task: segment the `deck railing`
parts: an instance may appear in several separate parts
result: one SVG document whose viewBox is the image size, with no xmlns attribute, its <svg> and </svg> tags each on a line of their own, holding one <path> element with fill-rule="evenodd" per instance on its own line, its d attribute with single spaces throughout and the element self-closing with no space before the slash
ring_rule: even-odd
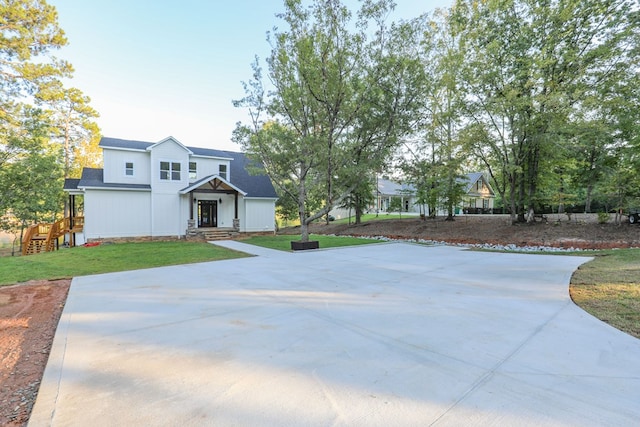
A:
<svg viewBox="0 0 640 427">
<path fill-rule="evenodd" d="M 42 223 L 30 226 L 25 231 L 22 241 L 22 254 L 25 255 L 37 253 L 44 251 L 52 251 L 57 249 L 57 242 L 60 237 L 67 233 L 77 233 L 83 231 L 84 221 L 84 217 L 77 216 L 72 218 L 66 217 L 56 221 L 51 224 Z M 70 241 L 74 242 L 73 237 Z"/>
</svg>

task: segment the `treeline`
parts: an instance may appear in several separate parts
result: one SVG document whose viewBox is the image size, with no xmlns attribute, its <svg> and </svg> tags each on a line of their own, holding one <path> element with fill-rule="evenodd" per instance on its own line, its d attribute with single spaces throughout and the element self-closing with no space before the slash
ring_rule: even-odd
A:
<svg viewBox="0 0 640 427">
<path fill-rule="evenodd" d="M 374 174 L 398 172 L 416 187 L 419 204 L 444 207 L 451 217 L 463 194 L 460 177 L 467 172 L 486 172 L 513 222 L 532 220 L 535 213 L 550 205 L 559 210 L 580 205 L 590 212 L 595 206 L 616 209 L 638 204 L 640 182 L 637 178 L 640 119 L 640 19 L 637 2 L 626 0 L 458 0 L 451 7 L 404 22 L 385 23 L 394 3 L 385 0 L 364 2 L 359 11 L 349 11 L 339 0 L 323 0 L 304 8 L 300 1 L 287 1 L 283 15 L 284 29 L 270 34 L 272 52 L 266 63 L 267 83 L 263 86 L 262 69 L 256 61 L 253 80 L 245 84 L 247 96 L 236 104 L 250 111 L 251 122 L 237 127 L 235 137 L 263 165 L 281 191 L 280 212 L 285 217 L 297 216 L 304 225 L 337 206 L 352 207 L 357 215 L 375 199 Z"/>
<path fill-rule="evenodd" d="M 89 104 L 90 100 L 79 89 L 65 86 L 74 73 L 71 64 L 54 56 L 53 52 L 67 44 L 65 34 L 58 24 L 56 9 L 42 0 L 21 0 L 17 1 L 0 1 L 0 228 L 15 232 L 33 223 L 52 221 L 63 212 L 64 200 L 62 189 L 64 177 L 78 177 L 82 166 L 97 165 L 100 161 L 98 146 L 99 130 L 94 120 L 99 115 Z"/>
</svg>

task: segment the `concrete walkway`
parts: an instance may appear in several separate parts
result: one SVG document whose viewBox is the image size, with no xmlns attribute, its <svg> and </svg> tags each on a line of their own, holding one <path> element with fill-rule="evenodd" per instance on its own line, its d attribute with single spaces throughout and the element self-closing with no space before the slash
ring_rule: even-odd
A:
<svg viewBox="0 0 640 427">
<path fill-rule="evenodd" d="M 399 243 L 294 253 L 278 252 L 226 241 L 222 245 L 255 253 L 257 257 L 74 278 L 29 426 L 449 426 L 474 425 L 563 426 L 636 426 L 640 417 L 640 341 L 618 331 L 581 311 L 567 296 L 570 274 L 588 258 L 561 256 L 473 252 L 451 247 L 429 247 Z"/>
</svg>

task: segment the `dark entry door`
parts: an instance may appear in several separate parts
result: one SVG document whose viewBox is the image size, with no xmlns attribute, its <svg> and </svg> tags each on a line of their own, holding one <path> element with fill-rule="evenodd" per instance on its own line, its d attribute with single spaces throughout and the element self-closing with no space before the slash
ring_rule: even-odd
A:
<svg viewBox="0 0 640 427">
<path fill-rule="evenodd" d="M 213 200 L 198 200 L 198 227 L 217 227 L 217 201 Z"/>
</svg>

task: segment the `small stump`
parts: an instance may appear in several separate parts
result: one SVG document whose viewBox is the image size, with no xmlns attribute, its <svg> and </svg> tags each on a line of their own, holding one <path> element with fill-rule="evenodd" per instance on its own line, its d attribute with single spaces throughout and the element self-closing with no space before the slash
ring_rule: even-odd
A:
<svg viewBox="0 0 640 427">
<path fill-rule="evenodd" d="M 319 241 L 309 241 L 305 242 L 299 241 L 291 241 L 291 250 L 296 251 L 302 250 L 317 249 L 319 248 Z"/>
</svg>

